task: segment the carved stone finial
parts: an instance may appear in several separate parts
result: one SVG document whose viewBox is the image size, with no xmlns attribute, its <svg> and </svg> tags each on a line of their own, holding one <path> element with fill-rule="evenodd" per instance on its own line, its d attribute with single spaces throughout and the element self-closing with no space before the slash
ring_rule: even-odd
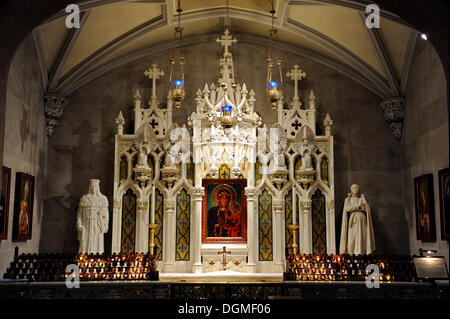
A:
<svg viewBox="0 0 450 319">
<path fill-rule="evenodd" d="M 224 57 L 227 58 L 231 56 L 231 54 L 228 50 L 229 48 L 232 44 L 237 42 L 237 39 L 232 37 L 230 32 L 228 28 L 226 28 L 223 35 L 222 35 L 216 39 L 216 42 L 221 44 L 225 48 L 224 53 Z"/>
<path fill-rule="evenodd" d="M 137 89 L 134 97 L 136 101 L 137 100 L 141 100 L 141 95 L 139 90 Z"/>
<path fill-rule="evenodd" d="M 323 122 L 323 127 L 324 125 L 325 129 L 326 136 L 331 136 L 331 128 L 333 124 L 333 120 L 332 122 L 330 115 L 329 116 L 328 112 Z"/>
<path fill-rule="evenodd" d="M 157 65 L 154 62 L 151 67 L 146 70 L 145 69 L 144 75 L 149 78 L 152 82 L 152 96 L 150 102 L 149 100 L 149 105 L 152 107 L 156 107 L 158 104 L 156 93 L 156 80 L 160 79 L 161 77 L 165 75 L 164 71 L 159 69 Z"/>
<path fill-rule="evenodd" d="M 309 98 L 309 106 L 311 110 L 315 109 L 315 100 L 316 98 L 313 90 L 311 90 Z"/>
<path fill-rule="evenodd" d="M 123 133 L 123 129 L 125 122 L 124 118 L 121 111 L 120 111 L 118 116 L 115 121 L 115 122 L 117 125 L 117 129 L 118 135 L 122 135 Z"/>
<path fill-rule="evenodd" d="M 52 136 L 57 125 L 59 125 L 59 121 L 64 112 L 65 107 L 68 102 L 67 98 L 59 95 L 51 94 L 44 94 L 44 109 L 46 120 L 46 132 L 48 137 Z"/>
<path fill-rule="evenodd" d="M 390 125 L 393 134 L 396 139 L 401 139 L 402 133 L 402 126 L 405 113 L 404 108 L 405 101 L 404 97 L 393 97 L 385 100 L 381 103 L 379 105 L 383 112 L 385 121 Z"/>
<path fill-rule="evenodd" d="M 301 107 L 302 104 L 299 98 L 298 93 L 298 81 L 299 81 L 306 77 L 306 73 L 300 69 L 300 68 L 297 64 L 295 65 L 294 65 L 292 69 L 286 73 L 286 76 L 290 78 L 290 79 L 294 81 L 294 95 L 293 100 L 291 104 L 292 107 Z"/>
</svg>

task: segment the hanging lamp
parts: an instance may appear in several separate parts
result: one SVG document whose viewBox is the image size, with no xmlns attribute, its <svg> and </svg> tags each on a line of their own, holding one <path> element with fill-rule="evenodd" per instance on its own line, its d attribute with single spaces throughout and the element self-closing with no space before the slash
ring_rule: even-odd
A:
<svg viewBox="0 0 450 319">
<path fill-rule="evenodd" d="M 184 82 L 184 69 L 185 59 L 183 56 L 183 48 L 182 33 L 183 29 L 181 26 L 181 0 L 178 0 L 178 5 L 177 9 L 178 15 L 178 25 L 175 29 L 174 42 L 172 53 L 172 57 L 170 60 L 170 69 L 169 84 L 169 88 L 172 92 L 171 96 L 175 103 L 176 108 L 180 108 L 181 104 L 185 97 Z M 178 58 L 175 57 L 175 49 L 178 38 L 179 40 L 180 53 Z"/>
<path fill-rule="evenodd" d="M 283 81 L 281 67 L 282 69 L 282 61 L 279 57 L 276 62 L 279 71 L 277 77 L 274 68 L 275 66 L 272 54 L 273 52 L 273 43 L 277 40 L 278 36 L 278 30 L 274 26 L 275 16 L 274 16 L 276 12 L 274 8 L 274 0 L 272 0 L 272 8 L 270 12 L 272 16 L 272 26 L 269 32 L 270 37 L 269 44 L 269 49 L 267 61 L 267 83 L 266 94 L 271 105 L 272 109 L 276 109 L 278 102 L 281 98 L 281 89 Z"/>
</svg>

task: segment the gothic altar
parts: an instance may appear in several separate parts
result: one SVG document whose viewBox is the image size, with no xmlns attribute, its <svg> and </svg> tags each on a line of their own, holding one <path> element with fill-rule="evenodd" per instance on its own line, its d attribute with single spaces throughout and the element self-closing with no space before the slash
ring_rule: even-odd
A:
<svg viewBox="0 0 450 319">
<path fill-rule="evenodd" d="M 172 121 L 172 114 L 179 103 L 174 101 L 169 91 L 166 108 L 162 108 L 157 95 L 157 82 L 166 74 L 155 63 L 144 73 L 152 82 L 152 97 L 145 108 L 139 90 L 134 97 L 134 134 L 124 134 L 125 120 L 121 111 L 116 120 L 117 130 L 115 141 L 112 246 L 112 253 L 154 253 L 160 271 L 164 273 L 212 273 L 223 270 L 245 273 L 283 273 L 287 256 L 295 253 L 310 254 L 336 254 L 335 230 L 332 120 L 328 114 L 324 119 L 316 119 L 316 98 L 312 89 L 306 97 L 299 96 L 298 83 L 307 76 L 297 64 L 285 75 L 294 82 L 294 95 L 286 108 L 283 95 L 271 105 L 278 116 L 277 123 L 265 123 L 255 110 L 258 97 L 259 108 L 270 104 L 244 84 L 235 83 L 232 46 L 237 40 L 226 30 L 216 41 L 224 47 L 224 53 L 220 61 L 220 75 L 217 83 L 206 84 L 196 92 L 195 111 L 188 118 L 188 124 L 181 127 Z M 316 124 L 319 120 L 326 135 L 317 135 Z M 227 263 L 223 266 L 223 246 L 227 253 Z"/>
</svg>

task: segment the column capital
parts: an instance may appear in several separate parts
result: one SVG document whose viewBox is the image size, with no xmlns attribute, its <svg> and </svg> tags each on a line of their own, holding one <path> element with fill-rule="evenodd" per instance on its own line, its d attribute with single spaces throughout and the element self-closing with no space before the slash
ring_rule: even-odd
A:
<svg viewBox="0 0 450 319">
<path fill-rule="evenodd" d="M 300 206 L 303 213 L 309 213 L 311 210 L 312 205 L 312 201 L 311 200 L 307 200 L 303 201 L 303 199 L 300 203 Z"/>
<path fill-rule="evenodd" d="M 205 193 L 204 187 L 200 186 L 201 187 L 195 187 L 193 188 L 193 192 L 194 200 L 196 201 L 201 200 Z"/>
<path fill-rule="evenodd" d="M 59 125 L 60 118 L 61 118 L 64 112 L 65 108 L 68 103 L 68 99 L 66 97 L 56 94 L 46 93 L 48 94 L 44 94 L 44 109 L 46 121 L 46 132 L 48 137 L 52 136 L 57 125 Z"/>
<path fill-rule="evenodd" d="M 284 201 L 279 199 L 275 199 L 273 203 L 274 212 L 277 214 L 281 214 L 283 210 L 284 206 Z"/>
<path fill-rule="evenodd" d="M 117 210 L 120 209 L 121 204 L 121 200 L 119 199 L 115 199 L 113 202 L 113 207 L 116 211 L 117 208 Z"/>
<path fill-rule="evenodd" d="M 167 213 L 174 213 L 176 205 L 175 200 L 171 200 L 169 199 L 164 202 L 164 207 Z"/>
<path fill-rule="evenodd" d="M 137 203 L 137 212 L 141 212 L 145 211 L 146 208 L 148 208 L 148 201 L 140 200 L 138 200 Z"/>
<path fill-rule="evenodd" d="M 258 188 L 254 187 L 245 187 L 245 193 L 247 197 L 251 197 L 249 198 L 247 199 L 249 200 L 254 200 L 254 198 L 253 198 L 259 190 Z"/>
<path fill-rule="evenodd" d="M 383 112 L 385 121 L 390 125 L 393 134 L 396 139 L 401 139 L 402 133 L 402 128 L 403 120 L 405 115 L 404 104 L 405 106 L 405 101 L 404 97 L 398 96 L 394 97 L 387 98 L 379 104 L 379 105 Z"/>
<path fill-rule="evenodd" d="M 331 210 L 335 208 L 334 205 L 334 201 L 332 200 L 328 201 L 327 200 L 326 206 L 327 204 L 327 209 Z"/>
</svg>

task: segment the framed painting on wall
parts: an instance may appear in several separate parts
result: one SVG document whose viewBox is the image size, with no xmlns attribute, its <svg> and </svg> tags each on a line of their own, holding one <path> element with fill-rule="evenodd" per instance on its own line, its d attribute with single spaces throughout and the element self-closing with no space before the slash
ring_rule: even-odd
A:
<svg viewBox="0 0 450 319">
<path fill-rule="evenodd" d="M 10 191 L 11 169 L 3 166 L 2 169 L 2 176 L 0 188 L 1 191 L 0 196 L 0 240 L 7 239 L 8 225 L 9 213 Z"/>
<path fill-rule="evenodd" d="M 433 178 L 433 174 L 427 174 L 414 178 L 415 195 L 416 229 L 417 239 L 423 241 L 436 241 L 435 213 L 434 206 Z"/>
<path fill-rule="evenodd" d="M 34 191 L 35 177 L 24 173 L 18 172 L 16 174 L 15 193 L 13 225 L 13 235 L 12 239 L 19 241 L 31 239 L 32 231 L 33 205 L 34 201 Z"/>
<path fill-rule="evenodd" d="M 450 234 L 450 193 L 449 168 L 438 171 L 439 187 L 439 192 L 440 214 L 441 235 L 441 239 L 449 241 L 450 237 L 449 232 Z"/>
<path fill-rule="evenodd" d="M 243 243 L 247 242 L 247 203 L 244 190 L 247 185 L 247 179 L 203 179 L 202 184 L 205 190 L 205 193 L 202 202 L 202 243 Z"/>
</svg>

